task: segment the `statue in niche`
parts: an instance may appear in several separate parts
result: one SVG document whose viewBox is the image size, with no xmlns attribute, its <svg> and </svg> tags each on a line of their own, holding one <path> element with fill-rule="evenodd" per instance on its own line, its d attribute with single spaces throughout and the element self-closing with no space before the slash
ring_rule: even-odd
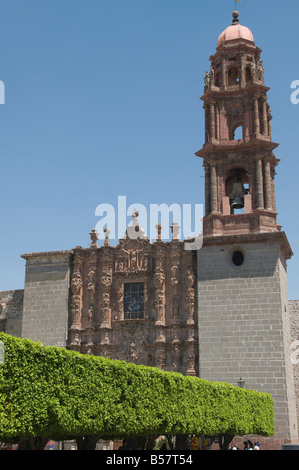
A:
<svg viewBox="0 0 299 470">
<path fill-rule="evenodd" d="M 186 283 L 188 287 L 192 287 L 194 286 L 195 278 L 194 274 L 192 269 L 188 268 L 190 269 L 187 269 L 186 276 Z"/>
<path fill-rule="evenodd" d="M 88 323 L 89 327 L 91 327 L 93 323 L 94 310 L 94 306 L 92 305 L 91 304 L 88 310 Z"/>
<path fill-rule="evenodd" d="M 104 335 L 104 340 L 103 338 L 102 344 L 110 344 L 109 333 L 106 331 Z"/>
<path fill-rule="evenodd" d="M 162 328 L 159 333 L 159 335 L 157 339 L 156 338 L 156 342 L 165 342 L 166 338 L 165 337 L 165 333 Z"/>
<path fill-rule="evenodd" d="M 118 287 L 117 292 L 117 300 L 118 306 L 119 318 L 121 319 L 123 316 L 123 309 L 124 291 L 124 287 L 122 284 Z"/>
<path fill-rule="evenodd" d="M 179 317 L 179 301 L 177 297 L 176 296 L 173 300 L 173 317 L 174 319 L 178 319 Z"/>
<path fill-rule="evenodd" d="M 80 344 L 80 338 L 79 333 L 76 333 L 74 339 L 74 343 L 78 345 Z"/>
<path fill-rule="evenodd" d="M 142 263 L 141 268 L 144 270 L 148 270 L 149 264 L 148 257 L 146 256 L 144 256 L 143 260 L 142 258 Z"/>
<path fill-rule="evenodd" d="M 171 271 L 172 275 L 171 279 L 171 283 L 174 287 L 175 286 L 178 284 L 179 280 L 177 274 L 178 270 L 178 266 L 176 265 L 174 266 L 172 266 Z"/>
<path fill-rule="evenodd" d="M 138 266 L 137 256 L 137 252 L 135 251 L 133 252 L 131 252 L 131 261 L 130 266 L 132 269 L 136 269 Z"/>
</svg>

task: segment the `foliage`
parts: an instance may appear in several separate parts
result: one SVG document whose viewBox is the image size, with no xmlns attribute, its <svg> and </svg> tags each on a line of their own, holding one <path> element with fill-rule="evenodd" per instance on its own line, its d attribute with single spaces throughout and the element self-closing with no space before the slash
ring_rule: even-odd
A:
<svg viewBox="0 0 299 470">
<path fill-rule="evenodd" d="M 5 363 L 0 365 L 0 440 L 21 439 L 36 436 L 43 438 L 61 440 L 87 435 L 105 438 L 122 438 L 126 436 L 145 436 L 151 434 L 185 434 L 208 435 L 224 434 L 239 435 L 252 434 L 269 436 L 274 434 L 273 400 L 270 395 L 240 388 L 222 383 L 213 383 L 194 377 L 186 377 L 178 373 L 164 372 L 156 368 L 145 367 L 105 358 L 86 355 L 60 348 L 47 346 L 27 339 L 22 339 L 0 333 L 0 340 L 5 344 Z"/>
</svg>

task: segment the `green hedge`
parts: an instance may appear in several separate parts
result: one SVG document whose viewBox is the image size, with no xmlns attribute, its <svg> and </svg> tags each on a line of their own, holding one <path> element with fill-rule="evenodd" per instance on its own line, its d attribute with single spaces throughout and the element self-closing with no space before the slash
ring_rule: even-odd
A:
<svg viewBox="0 0 299 470">
<path fill-rule="evenodd" d="M 0 332 L 0 340 L 5 344 L 5 362 L 0 367 L 0 440 L 19 439 L 33 436 L 48 437 L 55 440 L 85 435 L 100 435 L 106 438 L 118 438 L 128 436 L 140 436 L 156 433 L 210 435 L 224 434 L 239 435 L 252 434 L 269 436 L 274 434 L 273 400 L 270 395 L 240 388 L 222 383 L 213 383 L 194 377 L 186 377 L 178 373 L 164 372 L 157 369 L 78 353 L 61 348 L 45 346 L 39 343 L 14 337 Z"/>
</svg>

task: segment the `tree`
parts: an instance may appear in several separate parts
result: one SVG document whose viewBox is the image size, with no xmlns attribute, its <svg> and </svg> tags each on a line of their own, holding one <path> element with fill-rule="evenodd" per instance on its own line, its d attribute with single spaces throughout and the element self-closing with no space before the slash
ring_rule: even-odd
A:
<svg viewBox="0 0 299 470">
<path fill-rule="evenodd" d="M 144 437 L 152 435 L 203 435 L 214 436 L 219 434 L 232 436 L 252 434 L 268 436 L 274 434 L 273 398 L 268 394 L 248 390 L 222 383 L 212 383 L 196 377 L 186 377 L 178 373 L 164 372 L 156 368 L 146 367 L 78 353 L 61 348 L 47 346 L 25 339 L 16 338 L 0 332 L 0 340 L 5 344 L 5 363 L 0 365 L 0 440 L 5 441 L 12 440 L 41 439 L 41 446 L 44 439 L 62 440 L 76 439 L 80 448 L 90 445 L 93 449 L 100 435 L 103 439 L 122 439 L 126 437 Z"/>
</svg>

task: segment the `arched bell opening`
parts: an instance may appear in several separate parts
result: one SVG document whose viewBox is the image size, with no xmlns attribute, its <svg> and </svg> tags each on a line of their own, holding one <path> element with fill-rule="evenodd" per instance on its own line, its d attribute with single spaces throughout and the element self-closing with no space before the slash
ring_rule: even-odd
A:
<svg viewBox="0 0 299 470">
<path fill-rule="evenodd" d="M 230 68 L 228 72 L 228 86 L 232 86 L 237 85 L 240 83 L 240 79 L 239 68 L 235 66 L 234 66 Z"/>
<path fill-rule="evenodd" d="M 230 209 L 231 214 L 241 214 L 245 212 L 245 196 L 250 193 L 249 188 L 249 184 L 248 175 L 246 170 L 242 168 L 235 168 L 230 171 L 227 177 L 226 182 L 226 195 L 229 199 Z"/>
<path fill-rule="evenodd" d="M 217 70 L 219 71 L 216 71 L 215 78 L 215 86 L 217 87 L 221 87 L 222 83 L 222 79 L 221 70 Z"/>
<path fill-rule="evenodd" d="M 252 81 L 252 73 L 251 68 L 252 67 L 248 66 L 246 68 L 246 84 Z"/>
<path fill-rule="evenodd" d="M 239 140 L 243 139 L 243 124 L 241 123 L 234 126 L 234 128 L 232 130 L 231 140 Z"/>
</svg>

